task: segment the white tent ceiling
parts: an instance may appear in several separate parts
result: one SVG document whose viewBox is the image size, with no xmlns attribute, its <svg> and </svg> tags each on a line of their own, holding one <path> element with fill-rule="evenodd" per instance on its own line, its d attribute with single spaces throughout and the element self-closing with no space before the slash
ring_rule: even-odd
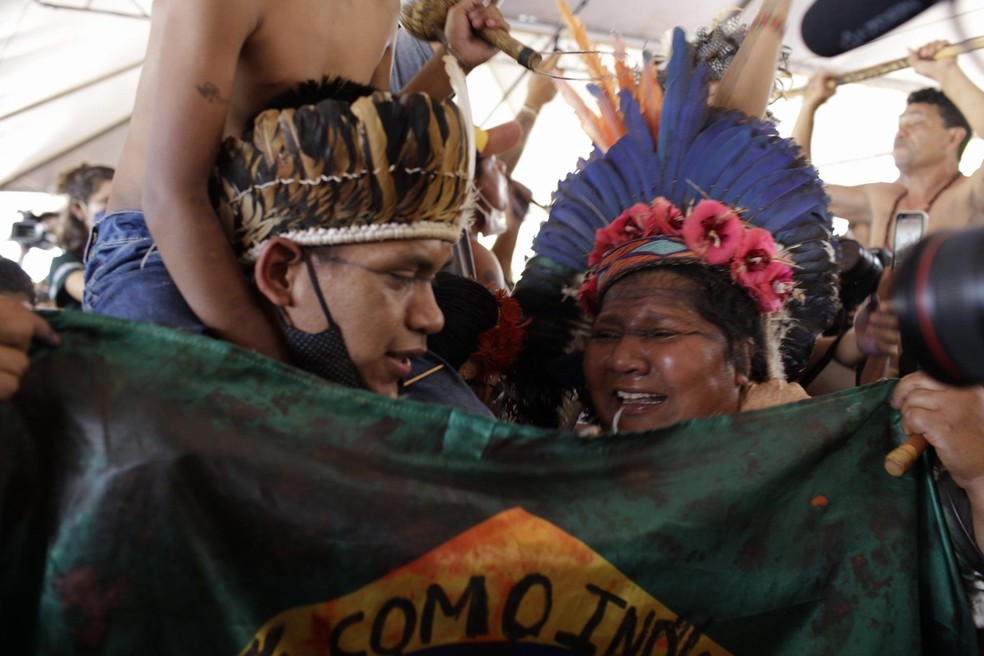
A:
<svg viewBox="0 0 984 656">
<path fill-rule="evenodd" d="M 824 69 L 840 73 L 870 66 L 905 56 L 907 49 L 935 39 L 944 39 L 955 42 L 984 34 L 984 4 L 979 0 L 942 1 L 898 28 L 866 45 L 834 58 L 821 58 L 810 52 L 803 43 L 799 28 L 803 16 L 815 0 L 793 0 L 788 30 L 784 41 L 792 50 L 790 63 L 793 73 L 804 73 Z M 749 4 L 749 11 L 754 12 L 759 2 L 740 3 L 736 0 L 690 0 L 683 2 L 648 0 L 588 0 L 580 15 L 598 40 L 604 41 L 612 31 L 620 33 L 627 41 L 639 45 L 659 39 L 668 28 L 679 25 L 691 33 L 697 28 L 709 25 L 715 17 L 739 4 Z M 515 28 L 552 35 L 559 24 L 555 0 L 504 0 L 503 10 Z M 889 76 L 890 83 L 914 88 L 925 85 L 925 80 L 910 71 L 903 71 Z M 984 80 L 984 63 L 977 65 L 977 72 Z M 581 0 L 567 0 L 575 8 Z M 861 5 L 868 0 L 856 0 Z"/>
<path fill-rule="evenodd" d="M 48 191 L 57 171 L 84 161 L 112 164 L 116 159 L 133 99 L 149 27 L 150 0 L 3 0 L 0 4 L 0 190 Z M 791 70 L 802 73 L 822 68 L 842 73 L 904 56 L 906 48 L 940 38 L 956 41 L 984 34 L 984 4 L 977 0 L 941 2 L 897 30 L 872 43 L 830 60 L 818 58 L 803 47 L 798 28 L 800 18 L 813 0 L 795 0 L 786 41 L 792 49 Z M 600 41 L 615 30 L 637 45 L 658 40 L 669 26 L 680 25 L 690 31 L 701 25 L 709 25 L 713 18 L 736 3 L 732 0 L 691 0 L 686 3 L 649 0 L 587 0 L 581 15 Z M 554 0 L 503 0 L 502 9 L 517 31 L 527 32 L 525 38 L 538 47 L 548 48 L 559 22 Z M 901 71 L 867 83 L 909 89 L 927 85 L 925 80 L 910 71 Z M 497 59 L 491 68 L 501 87 L 506 89 L 518 73 L 514 65 Z M 970 56 L 967 70 L 984 85 L 984 58 Z"/>
<path fill-rule="evenodd" d="M 57 0 L 42 2 L 31 0 L 4 0 L 0 5 L 0 188 L 32 191 L 49 190 L 55 173 L 82 160 L 115 163 L 132 104 L 149 30 L 149 0 Z"/>
</svg>

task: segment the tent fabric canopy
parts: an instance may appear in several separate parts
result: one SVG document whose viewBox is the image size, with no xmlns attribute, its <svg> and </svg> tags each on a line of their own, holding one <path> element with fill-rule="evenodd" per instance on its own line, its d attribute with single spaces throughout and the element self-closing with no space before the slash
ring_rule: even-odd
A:
<svg viewBox="0 0 984 656">
<path fill-rule="evenodd" d="M 82 161 L 115 164 L 130 115 L 149 30 L 150 0 L 108 0 L 86 3 L 84 12 L 65 3 L 44 3 L 28 0 L 0 4 L 0 153 L 0 190 L 50 191 L 57 172 Z"/>
</svg>

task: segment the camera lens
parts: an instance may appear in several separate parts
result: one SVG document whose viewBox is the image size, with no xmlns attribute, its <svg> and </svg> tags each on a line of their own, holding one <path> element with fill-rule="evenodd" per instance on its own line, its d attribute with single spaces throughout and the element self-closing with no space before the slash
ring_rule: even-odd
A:
<svg viewBox="0 0 984 656">
<path fill-rule="evenodd" d="M 22 221 L 11 224 L 11 229 L 10 240 L 28 245 L 31 245 L 42 239 L 44 234 L 42 225 L 38 223 L 29 221 Z"/>
<path fill-rule="evenodd" d="M 839 244 L 841 256 L 840 263 L 840 293 L 842 304 L 846 313 L 850 313 L 866 298 L 876 291 L 883 269 L 882 263 L 875 252 L 867 250 L 856 241 L 849 239 L 840 239 Z"/>
<path fill-rule="evenodd" d="M 920 367 L 939 380 L 954 385 L 984 384 L 984 256 L 984 227 L 966 231 L 933 234 L 917 244 L 898 273 L 894 298 L 895 311 L 898 316 L 904 352 L 914 356 Z"/>
</svg>

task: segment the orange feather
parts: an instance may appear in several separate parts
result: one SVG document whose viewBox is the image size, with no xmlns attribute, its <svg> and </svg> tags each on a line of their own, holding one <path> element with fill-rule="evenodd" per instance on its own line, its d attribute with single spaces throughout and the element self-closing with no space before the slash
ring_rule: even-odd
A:
<svg viewBox="0 0 984 656">
<path fill-rule="evenodd" d="M 605 136 L 605 131 L 601 128 L 600 119 L 588 107 L 579 95 L 570 85 L 563 81 L 557 80 L 555 83 L 560 93 L 574 109 L 581 122 L 583 128 L 595 145 L 604 152 L 612 145 Z"/>
<path fill-rule="evenodd" d="M 635 78 L 632 70 L 626 63 L 627 56 L 624 42 L 622 38 L 616 35 L 613 39 L 615 52 L 615 67 L 618 84 L 620 89 L 628 89 L 634 98 L 638 96 Z"/>
<path fill-rule="evenodd" d="M 593 78 L 609 97 L 615 104 L 615 91 L 612 73 L 604 66 L 596 53 L 594 45 L 589 38 L 583 22 L 576 16 L 571 11 L 565 0 L 555 0 L 564 21 L 570 30 L 580 49 L 586 52 L 582 56 Z"/>
</svg>

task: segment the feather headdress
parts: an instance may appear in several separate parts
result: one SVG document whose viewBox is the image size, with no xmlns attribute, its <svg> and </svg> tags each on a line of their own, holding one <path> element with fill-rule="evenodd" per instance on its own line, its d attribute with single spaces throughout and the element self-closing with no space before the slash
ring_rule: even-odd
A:
<svg viewBox="0 0 984 656">
<path fill-rule="evenodd" d="M 702 202 L 723 206 L 738 215 L 745 227 L 766 230 L 775 242 L 776 258 L 787 264 L 793 277 L 781 311 L 771 320 L 786 372 L 797 372 L 810 354 L 816 335 L 831 322 L 836 306 L 836 275 L 826 194 L 816 172 L 803 158 L 797 144 L 780 138 L 772 124 L 734 111 L 708 107 L 708 71 L 705 64 L 692 61 L 681 29 L 675 31 L 665 91 L 660 90 L 647 55 L 639 82 L 621 83 L 614 97 L 600 89 L 592 92 L 599 98 L 600 114 L 580 115 L 594 141 L 595 151 L 557 186 L 549 216 L 534 241 L 534 253 L 513 293 L 534 321 L 528 330 L 531 357 L 549 359 L 570 351 L 587 322 L 571 293 L 583 283 L 598 233 L 636 205 L 653 206 L 658 198 L 688 215 Z"/>
<path fill-rule="evenodd" d="M 257 115 L 245 139 L 227 139 L 222 147 L 212 180 L 213 202 L 241 261 L 248 264 L 256 258 L 264 242 L 274 236 L 284 236 L 306 246 L 333 245 L 435 237 L 452 243 L 458 241 L 470 196 L 474 166 L 473 128 L 468 113 L 449 100 L 439 100 L 417 92 L 398 96 L 378 91 L 350 102 L 330 99 L 294 108 L 267 110 Z"/>
</svg>

